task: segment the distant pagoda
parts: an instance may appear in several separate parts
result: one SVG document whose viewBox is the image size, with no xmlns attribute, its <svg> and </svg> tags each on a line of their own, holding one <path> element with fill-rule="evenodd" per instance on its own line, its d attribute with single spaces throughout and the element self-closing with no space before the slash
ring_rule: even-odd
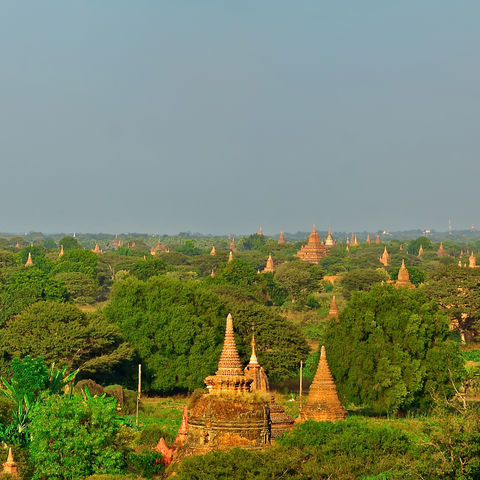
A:
<svg viewBox="0 0 480 480">
<path fill-rule="evenodd" d="M 379 233 L 377 231 L 375 242 L 376 244 L 380 244 L 381 242 Z"/>
<path fill-rule="evenodd" d="M 402 264 L 399 270 L 397 280 L 395 284 L 396 287 L 402 287 L 409 288 L 411 289 L 416 287 L 412 284 L 410 280 L 409 273 L 405 265 L 404 259 L 402 259 Z"/>
<path fill-rule="evenodd" d="M 116 251 L 121 245 L 121 243 L 118 237 L 118 234 L 116 234 L 114 240 L 112 242 L 112 246 Z"/>
<path fill-rule="evenodd" d="M 439 250 L 438 248 L 437 255 L 440 256 L 448 256 L 448 252 L 444 249 L 443 244 L 443 242 L 441 242 L 440 245 Z"/>
<path fill-rule="evenodd" d="M 370 235 L 369 233 L 366 238 L 366 244 L 370 245 L 371 244 L 371 240 Z"/>
<path fill-rule="evenodd" d="M 62 244 L 60 250 L 58 257 L 60 259 L 64 254 L 64 248 Z"/>
<path fill-rule="evenodd" d="M 352 245 L 355 246 L 359 246 L 359 244 L 356 233 L 354 234 L 353 235 L 353 240 Z"/>
<path fill-rule="evenodd" d="M 210 254 L 211 256 L 215 256 L 216 254 L 216 250 L 214 245 L 212 245 L 212 250 L 211 248 Z"/>
<path fill-rule="evenodd" d="M 390 255 L 387 250 L 386 246 L 385 245 L 384 251 L 381 257 L 379 257 L 379 261 L 385 266 L 389 266 L 390 256 Z"/>
<path fill-rule="evenodd" d="M 347 413 L 340 402 L 338 396 L 337 389 L 328 365 L 324 346 L 322 346 L 318 367 L 314 378 L 309 390 L 309 393 L 305 404 L 300 413 L 298 421 L 310 420 L 321 421 L 334 421 L 346 418 Z"/>
<path fill-rule="evenodd" d="M 230 250 L 233 252 L 237 252 L 236 243 L 235 245 L 235 240 L 232 236 L 232 239 L 230 243 Z"/>
<path fill-rule="evenodd" d="M 331 303 L 328 316 L 329 318 L 338 317 L 339 310 L 336 302 L 336 298 L 335 295 L 334 295 Z"/>
<path fill-rule="evenodd" d="M 229 253 L 228 262 L 229 264 L 232 260 L 233 262 L 233 252 L 231 251 Z"/>
<path fill-rule="evenodd" d="M 278 244 L 283 244 L 285 243 L 284 234 L 282 230 L 280 233 L 280 235 L 278 240 Z"/>
<path fill-rule="evenodd" d="M 158 238 L 157 244 L 152 248 L 150 252 L 153 257 L 158 251 L 168 253 L 169 251 L 169 249 L 165 247 L 162 243 L 160 238 Z"/>
<path fill-rule="evenodd" d="M 319 260 L 324 257 L 329 253 L 327 249 L 321 240 L 313 224 L 313 228 L 308 240 L 307 246 L 302 246 L 300 250 L 294 255 L 302 260 L 302 261 L 315 264 L 318 264 Z"/>
<path fill-rule="evenodd" d="M 275 270 L 274 263 L 272 258 L 272 254 L 270 253 L 268 258 L 267 261 L 266 266 L 263 271 L 263 273 L 273 273 Z"/>
<path fill-rule="evenodd" d="M 419 249 L 418 256 L 420 258 L 421 258 L 424 252 L 423 247 L 423 245 L 421 244 Z"/>
<path fill-rule="evenodd" d="M 100 254 L 102 253 L 102 251 L 99 246 L 97 242 L 95 245 L 95 247 L 92 251 L 95 253 Z"/>
<path fill-rule="evenodd" d="M 262 227 L 260 227 L 259 230 L 258 235 L 263 237 L 264 236 Z"/>
</svg>

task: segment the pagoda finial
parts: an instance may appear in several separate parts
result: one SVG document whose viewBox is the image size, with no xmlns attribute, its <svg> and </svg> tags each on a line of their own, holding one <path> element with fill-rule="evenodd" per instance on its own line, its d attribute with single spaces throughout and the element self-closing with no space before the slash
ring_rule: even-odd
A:
<svg viewBox="0 0 480 480">
<path fill-rule="evenodd" d="M 312 233 L 315 232 L 316 232 L 316 226 L 314 223 L 313 226 Z"/>
<path fill-rule="evenodd" d="M 256 344 L 254 332 L 254 324 L 252 324 L 252 334 L 251 347 L 251 351 L 250 364 L 257 364 L 258 362 L 256 355 L 256 351 L 255 350 Z"/>
<path fill-rule="evenodd" d="M 258 235 L 259 233 L 259 236 L 263 236 L 264 235 L 263 232 L 263 230 L 261 226 L 259 229 Z"/>
<path fill-rule="evenodd" d="M 33 266 L 34 264 L 32 259 L 31 252 L 30 253 L 29 251 L 27 260 L 25 264 L 26 267 Z"/>
<path fill-rule="evenodd" d="M 280 235 L 278 240 L 278 244 L 282 244 L 285 243 L 284 234 L 282 230 L 280 233 Z"/>
</svg>

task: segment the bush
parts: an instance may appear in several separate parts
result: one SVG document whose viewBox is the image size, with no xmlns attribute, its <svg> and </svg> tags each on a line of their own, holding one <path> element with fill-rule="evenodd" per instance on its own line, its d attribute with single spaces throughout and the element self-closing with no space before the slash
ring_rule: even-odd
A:
<svg viewBox="0 0 480 480">
<path fill-rule="evenodd" d="M 152 446 L 156 446 L 161 437 L 164 437 L 167 443 L 173 441 L 173 439 L 169 432 L 165 430 L 163 426 L 159 424 L 150 424 L 145 427 L 142 431 L 140 435 L 139 442 L 141 445 Z"/>
<path fill-rule="evenodd" d="M 152 475 L 161 473 L 164 469 L 163 465 L 160 462 L 162 455 L 155 451 L 143 450 L 141 454 L 131 453 L 129 454 L 127 459 L 128 465 L 129 470 L 133 470 L 135 473 L 143 475 L 147 478 L 151 478 Z"/>
</svg>

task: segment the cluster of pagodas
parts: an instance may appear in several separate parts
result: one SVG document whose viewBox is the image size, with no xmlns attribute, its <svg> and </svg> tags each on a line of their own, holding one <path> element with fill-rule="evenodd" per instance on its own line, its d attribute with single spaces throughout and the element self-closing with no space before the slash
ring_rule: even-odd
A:
<svg viewBox="0 0 480 480">
<path fill-rule="evenodd" d="M 180 428 L 176 439 L 172 447 L 168 447 L 164 439 L 160 439 L 156 448 L 163 455 L 165 465 L 185 455 L 200 453 L 215 449 L 224 449 L 238 446 L 250 449 L 262 448 L 270 444 L 271 440 L 292 427 L 295 422 L 275 400 L 274 396 L 270 391 L 268 377 L 257 360 L 255 335 L 252 333 L 250 362 L 243 369 L 235 342 L 232 317 L 229 313 L 226 320 L 225 338 L 216 373 L 205 378 L 207 390 L 191 408 L 190 416 L 185 408 Z M 301 408 L 297 423 L 305 420 L 326 421 L 334 421 L 346 418 L 347 413 L 339 401 L 337 390 L 327 362 L 325 349 L 322 345 L 318 367 L 305 404 Z"/>
</svg>

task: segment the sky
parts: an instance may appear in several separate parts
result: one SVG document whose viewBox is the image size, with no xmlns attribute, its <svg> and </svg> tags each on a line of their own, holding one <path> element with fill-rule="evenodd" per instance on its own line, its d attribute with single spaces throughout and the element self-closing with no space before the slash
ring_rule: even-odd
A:
<svg viewBox="0 0 480 480">
<path fill-rule="evenodd" d="M 469 228 L 472 223 L 480 225 L 478 198 L 480 166 L 480 52 L 480 3 L 476 0 L 331 1 L 313 0 L 172 1 L 134 0 L 30 1 L 4 0 L 0 6 L 0 232 L 144 232 L 166 234 L 186 231 L 221 234 L 263 231 L 267 233 L 308 231 L 315 222 L 318 228 L 339 231 L 366 231 L 429 228 L 446 231 L 451 217 L 454 229 Z"/>
</svg>

